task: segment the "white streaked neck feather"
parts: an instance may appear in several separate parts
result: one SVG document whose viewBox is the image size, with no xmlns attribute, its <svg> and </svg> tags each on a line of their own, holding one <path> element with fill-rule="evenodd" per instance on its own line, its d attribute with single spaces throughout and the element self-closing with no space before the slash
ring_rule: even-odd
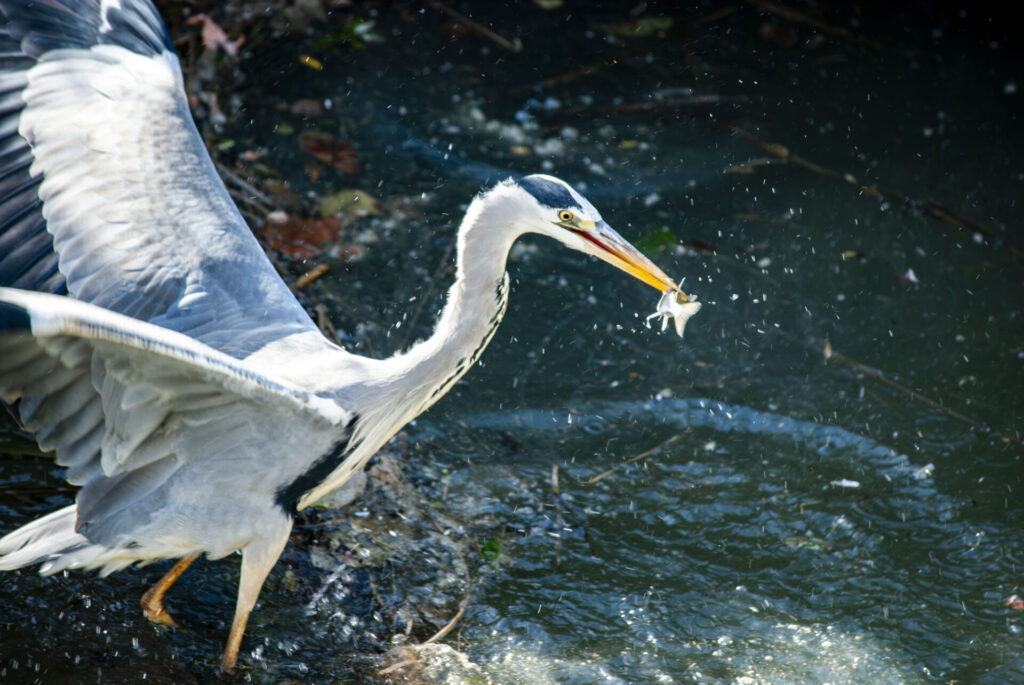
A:
<svg viewBox="0 0 1024 685">
<path fill-rule="evenodd" d="M 349 395 L 345 406 L 360 416 L 352 442 L 357 447 L 324 482 L 304 495 L 298 503 L 300 510 L 342 484 L 365 464 L 381 446 L 406 424 L 442 397 L 479 357 L 494 333 L 504 313 L 508 294 L 508 284 L 505 268 L 509 248 L 526 229 L 509 218 L 516 216 L 515 197 L 508 189 L 499 185 L 486 196 L 476 198 L 470 206 L 460 228 L 458 240 L 456 281 L 449 291 L 447 302 L 433 334 L 410 349 L 389 359 L 377 361 L 365 360 L 367 375 L 362 383 L 353 385 L 351 375 L 345 388 Z"/>
<path fill-rule="evenodd" d="M 499 186 L 484 197 L 476 198 L 467 211 L 458 235 L 456 280 L 449 291 L 447 301 L 432 336 L 388 361 L 400 376 L 393 381 L 408 398 L 419 395 L 419 403 L 409 402 L 417 415 L 439 399 L 476 361 L 493 335 L 504 313 L 508 294 L 506 262 L 510 247 L 523 230 L 511 220 L 517 213 L 514 208 L 515 197 L 507 188 Z"/>
</svg>

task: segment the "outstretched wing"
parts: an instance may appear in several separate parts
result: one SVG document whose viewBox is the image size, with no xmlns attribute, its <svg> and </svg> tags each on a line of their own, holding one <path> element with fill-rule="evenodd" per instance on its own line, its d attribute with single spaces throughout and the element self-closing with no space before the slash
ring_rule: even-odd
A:
<svg viewBox="0 0 1024 685">
<path fill-rule="evenodd" d="M 78 496 L 78 525 L 90 528 L 90 539 L 116 537 L 134 522 L 119 520 L 121 512 L 157 510 L 163 496 L 159 491 L 179 470 L 193 465 L 202 478 L 193 490 L 205 488 L 210 492 L 187 494 L 198 504 L 228 496 L 214 481 L 235 482 L 240 473 L 259 474 L 240 481 L 269 502 L 305 474 L 312 462 L 352 431 L 351 415 L 334 402 L 260 373 L 238 361 L 188 337 L 61 296 L 0 288 L 0 398 L 11 404 L 45 449 L 56 450 L 58 463 L 68 468 L 67 480 L 83 486 Z M 312 456 L 306 459 L 278 454 L 276 444 Z"/>
<path fill-rule="evenodd" d="M 0 286 L 69 293 L 74 298 L 188 335 L 238 359 L 291 334 L 317 330 L 269 262 L 223 186 L 197 132 L 188 109 L 178 61 L 164 24 L 148 0 L 51 0 L 32 2 L 0 1 Z"/>
</svg>

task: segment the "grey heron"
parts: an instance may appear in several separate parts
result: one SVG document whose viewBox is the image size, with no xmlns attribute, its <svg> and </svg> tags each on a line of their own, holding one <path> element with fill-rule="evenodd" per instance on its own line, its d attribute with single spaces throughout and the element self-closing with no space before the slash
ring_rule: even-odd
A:
<svg viewBox="0 0 1024 685">
<path fill-rule="evenodd" d="M 105 575 L 132 564 L 180 559 L 142 600 L 151 621 L 174 624 L 164 608 L 164 593 L 199 554 L 218 559 L 241 549 L 242 561 L 235 614 L 221 662 L 224 672 L 234 669 L 245 626 L 266 577 L 286 544 L 295 514 L 350 479 L 403 426 L 443 396 L 479 358 L 505 313 L 509 287 L 505 260 L 514 241 L 524 233 L 538 233 L 609 263 L 661 291 L 686 298 L 670 278 L 607 225 L 592 204 L 562 180 L 540 174 L 502 182 L 473 199 L 458 230 L 456 277 L 432 336 L 386 359 L 371 359 L 345 352 L 322 335 L 271 265 L 221 183 L 189 114 L 177 55 L 161 18 L 148 0 L 0 1 L 0 397 L 79 488 L 74 504 L 32 522 L 0 538 L 0 570 L 39 564 L 44 575 L 72 568 L 97 569 Z"/>
</svg>

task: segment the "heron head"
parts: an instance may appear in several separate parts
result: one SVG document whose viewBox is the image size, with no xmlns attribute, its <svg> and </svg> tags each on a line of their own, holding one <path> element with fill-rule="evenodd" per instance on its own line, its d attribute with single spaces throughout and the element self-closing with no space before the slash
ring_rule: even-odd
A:
<svg viewBox="0 0 1024 685">
<path fill-rule="evenodd" d="M 523 229 L 552 237 L 570 248 L 596 256 L 662 292 L 675 291 L 683 302 L 688 299 L 662 270 L 609 226 L 590 202 L 566 182 L 548 175 L 536 174 L 509 181 L 524 192 L 528 198 L 524 198 L 531 206 L 531 219 Z"/>
</svg>

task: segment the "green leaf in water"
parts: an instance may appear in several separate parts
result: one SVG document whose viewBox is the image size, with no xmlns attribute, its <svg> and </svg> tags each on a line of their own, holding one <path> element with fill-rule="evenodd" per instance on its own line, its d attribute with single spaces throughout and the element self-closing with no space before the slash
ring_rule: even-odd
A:
<svg viewBox="0 0 1024 685">
<path fill-rule="evenodd" d="M 678 244 L 678 240 L 674 234 L 668 229 L 661 229 L 640 238 L 634 242 L 634 246 L 643 253 L 648 256 L 667 253 L 672 247 Z"/>
<path fill-rule="evenodd" d="M 366 47 L 366 43 L 381 42 L 385 39 L 372 31 L 375 25 L 375 20 L 352 19 L 340 30 L 332 33 L 321 35 L 315 42 L 315 46 L 319 49 L 334 54 L 340 54 L 342 46 L 347 46 L 355 50 L 362 50 Z"/>
<path fill-rule="evenodd" d="M 501 553 L 502 549 L 502 543 L 499 537 L 489 537 L 479 541 L 479 548 L 481 556 L 486 562 L 491 563 L 497 560 Z"/>
<path fill-rule="evenodd" d="M 383 205 L 370 194 L 358 189 L 345 189 L 321 198 L 319 204 L 320 213 L 324 216 L 343 215 L 348 221 L 366 216 L 383 214 Z"/>
</svg>

